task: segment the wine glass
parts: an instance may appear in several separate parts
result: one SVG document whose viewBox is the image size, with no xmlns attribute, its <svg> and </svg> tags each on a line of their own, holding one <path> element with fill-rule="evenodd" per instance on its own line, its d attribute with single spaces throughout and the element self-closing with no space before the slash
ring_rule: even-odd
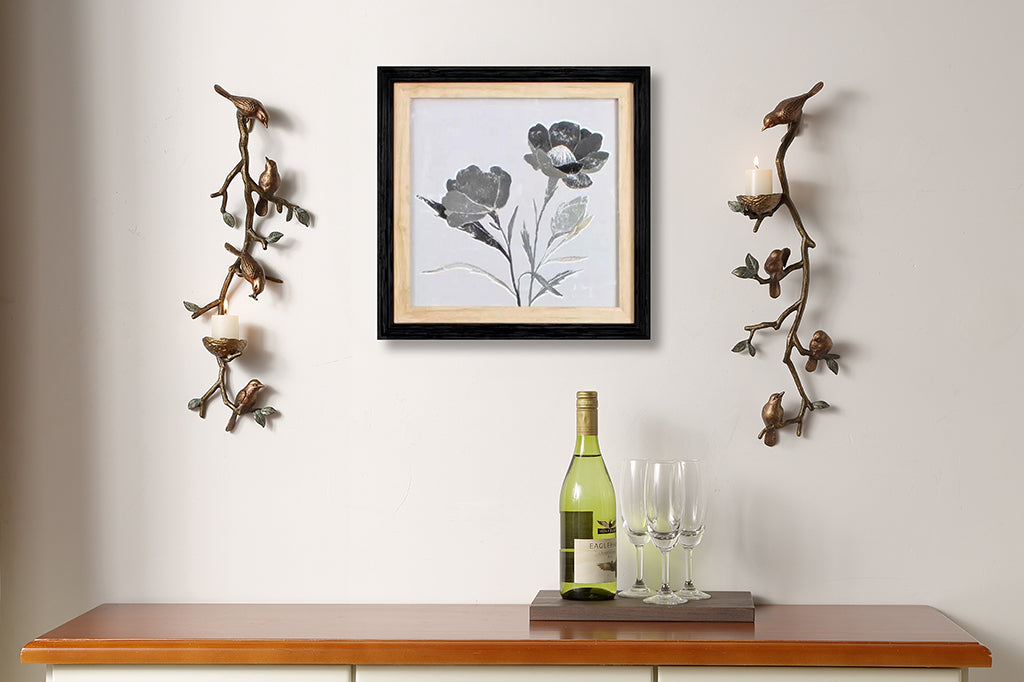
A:
<svg viewBox="0 0 1024 682">
<path fill-rule="evenodd" d="M 631 587 L 618 593 L 619 597 L 634 598 L 645 598 L 654 594 L 643 579 L 643 548 L 650 540 L 647 528 L 644 487 L 647 462 L 641 459 L 628 459 L 623 467 L 619 498 L 622 523 L 628 537 L 636 552 L 636 579 Z"/>
<path fill-rule="evenodd" d="M 644 603 L 671 605 L 684 603 L 688 600 L 673 593 L 669 585 L 669 554 L 678 539 L 682 517 L 683 493 L 682 468 L 679 461 L 651 461 L 647 468 L 645 488 L 645 506 L 648 532 L 655 545 L 662 552 L 662 585 L 657 593 L 644 599 Z"/>
<path fill-rule="evenodd" d="M 684 586 L 676 594 L 689 600 L 699 600 L 708 599 L 712 596 L 696 588 L 692 580 L 692 551 L 701 541 L 705 526 L 705 520 L 707 508 L 706 483 L 703 464 L 698 460 L 685 460 L 680 463 L 682 475 L 683 495 L 683 503 L 678 544 L 682 546 L 684 551 Z"/>
</svg>

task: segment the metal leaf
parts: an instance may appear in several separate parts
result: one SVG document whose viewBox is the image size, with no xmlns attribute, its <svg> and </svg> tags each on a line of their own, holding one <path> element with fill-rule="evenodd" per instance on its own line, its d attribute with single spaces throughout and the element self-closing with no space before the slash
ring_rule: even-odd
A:
<svg viewBox="0 0 1024 682">
<path fill-rule="evenodd" d="M 825 409 L 830 407 L 829 403 L 825 401 L 816 401 L 811 403 L 811 407 L 814 409 Z"/>
<path fill-rule="evenodd" d="M 188 403 L 188 410 L 196 410 L 201 406 L 202 402 L 200 398 L 192 398 Z"/>
<path fill-rule="evenodd" d="M 749 253 L 746 256 L 746 267 L 756 274 L 759 270 L 759 265 L 758 260 Z"/>
<path fill-rule="evenodd" d="M 734 345 L 731 352 L 738 353 L 742 352 L 746 350 L 749 343 L 748 339 L 744 339 Z"/>
<path fill-rule="evenodd" d="M 274 231 L 267 236 L 267 243 L 275 243 L 279 241 L 284 235 L 278 231 Z"/>
<path fill-rule="evenodd" d="M 222 212 L 222 218 L 225 224 L 230 227 L 235 227 L 236 223 L 235 219 L 233 215 L 227 212 Z"/>
<path fill-rule="evenodd" d="M 286 216 L 286 222 L 290 221 L 292 219 L 294 212 L 292 208 L 288 206 L 288 210 Z"/>
<path fill-rule="evenodd" d="M 183 301 L 184 307 L 191 313 L 195 313 L 199 311 L 200 307 L 196 304 L 192 302 L 188 301 Z"/>
<path fill-rule="evenodd" d="M 301 208 L 296 208 L 295 212 L 296 218 L 301 224 L 308 227 L 310 224 L 310 217 L 309 213 L 305 210 Z"/>
<path fill-rule="evenodd" d="M 259 409 L 260 412 L 267 416 L 279 413 L 273 406 L 267 406 Z"/>
<path fill-rule="evenodd" d="M 748 340 L 748 343 L 747 348 L 750 356 L 753 357 L 756 355 L 756 349 L 754 345 L 750 342 Z"/>
<path fill-rule="evenodd" d="M 828 365 L 829 370 L 833 372 L 833 374 L 838 375 L 839 371 L 839 364 L 834 358 L 830 357 L 826 357 L 825 360 L 827 367 Z"/>
<path fill-rule="evenodd" d="M 743 212 L 744 208 L 743 203 L 742 205 L 739 201 L 733 200 L 728 201 L 728 205 L 731 210 L 735 212 Z"/>
<path fill-rule="evenodd" d="M 736 268 L 732 272 L 732 274 L 740 278 L 755 278 L 755 273 L 750 270 L 747 266 L 741 266 Z"/>
<path fill-rule="evenodd" d="M 266 427 L 266 417 L 261 411 L 257 410 L 252 413 L 255 421 L 262 427 Z"/>
</svg>

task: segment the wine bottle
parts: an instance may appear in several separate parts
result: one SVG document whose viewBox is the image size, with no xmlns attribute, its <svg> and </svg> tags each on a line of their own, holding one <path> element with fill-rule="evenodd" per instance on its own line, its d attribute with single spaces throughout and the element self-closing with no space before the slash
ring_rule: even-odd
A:
<svg viewBox="0 0 1024 682">
<path fill-rule="evenodd" d="M 616 577 L 616 507 L 613 486 L 600 451 L 597 436 L 597 392 L 581 391 L 576 394 L 577 422 L 577 436 L 572 460 L 562 484 L 559 507 L 561 524 L 560 577 L 562 598 L 573 600 L 606 600 L 615 598 L 617 584 Z"/>
</svg>

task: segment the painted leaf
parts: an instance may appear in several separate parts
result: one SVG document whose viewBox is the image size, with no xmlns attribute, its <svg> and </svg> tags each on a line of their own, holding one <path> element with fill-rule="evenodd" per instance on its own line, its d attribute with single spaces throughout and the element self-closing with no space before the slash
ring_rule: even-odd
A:
<svg viewBox="0 0 1024 682">
<path fill-rule="evenodd" d="M 196 410 L 201 406 L 202 402 L 199 398 L 192 398 L 188 403 L 188 410 Z"/>
<path fill-rule="evenodd" d="M 588 258 L 584 256 L 562 256 L 564 257 L 555 258 L 546 262 L 553 263 L 574 263 L 584 261 Z"/>
<path fill-rule="evenodd" d="M 516 206 L 507 227 L 506 238 L 508 242 L 511 242 L 512 234 L 514 226 L 518 211 L 518 206 Z"/>
<path fill-rule="evenodd" d="M 274 231 L 268 235 L 267 240 L 268 243 L 275 243 L 279 241 L 285 235 L 278 231 Z"/>
<path fill-rule="evenodd" d="M 534 255 L 528 232 L 524 224 L 521 234 L 524 251 L 526 252 L 528 259 L 532 267 L 534 263 Z"/>
<path fill-rule="evenodd" d="M 810 404 L 813 409 L 825 409 L 830 407 L 829 403 L 825 401 L 815 401 Z"/>
<path fill-rule="evenodd" d="M 467 263 L 461 262 L 453 263 L 430 270 L 423 271 L 423 274 L 434 274 L 446 271 L 462 269 L 467 270 L 475 274 L 483 275 L 496 284 L 497 284 L 514 296 L 514 291 L 503 281 L 489 272 L 477 266 Z"/>
<path fill-rule="evenodd" d="M 543 289 L 538 295 L 538 296 L 542 293 L 549 291 L 559 297 L 562 297 L 562 294 L 555 289 L 552 284 L 548 280 L 538 273 L 533 273 L 533 275 L 538 282 L 542 285 Z"/>
<path fill-rule="evenodd" d="M 826 357 L 825 360 L 829 370 L 833 372 L 833 374 L 838 375 L 839 373 L 839 364 L 834 358 L 830 357 Z"/>
<path fill-rule="evenodd" d="M 225 224 L 230 227 L 235 227 L 236 223 L 235 219 L 233 215 L 227 212 L 222 212 L 222 218 Z"/>
<path fill-rule="evenodd" d="M 296 208 L 295 213 L 297 220 L 303 225 L 307 227 L 310 225 L 310 217 L 309 213 L 305 210 L 301 208 Z"/>
<path fill-rule="evenodd" d="M 566 279 L 570 276 L 579 272 L 579 270 L 566 270 L 559 273 L 552 277 L 548 281 L 549 285 L 553 286 L 561 282 Z"/>
<path fill-rule="evenodd" d="M 759 264 L 756 258 L 754 258 L 749 252 L 746 256 L 746 265 L 753 273 L 757 273 L 759 269 Z"/>
<path fill-rule="evenodd" d="M 196 304 L 192 302 L 188 301 L 183 301 L 183 304 L 186 310 L 187 310 L 191 313 L 195 313 L 199 311 L 200 307 Z"/>
<path fill-rule="evenodd" d="M 587 196 L 579 196 L 568 202 L 560 204 L 556 210 L 551 220 L 551 227 L 552 237 L 559 236 L 571 233 L 585 217 L 588 201 Z"/>
</svg>

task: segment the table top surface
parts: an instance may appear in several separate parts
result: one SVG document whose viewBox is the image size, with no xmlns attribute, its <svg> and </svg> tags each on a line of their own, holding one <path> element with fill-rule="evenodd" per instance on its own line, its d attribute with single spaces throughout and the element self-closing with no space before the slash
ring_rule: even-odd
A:
<svg viewBox="0 0 1024 682">
<path fill-rule="evenodd" d="M 987 648 L 935 608 L 924 606 L 815 605 L 757 605 L 754 623 L 530 621 L 528 605 L 104 604 L 31 641 L 22 649 L 22 663 L 75 664 L 221 664 L 584 665 L 749 665 L 945 667 L 991 667 L 991 654 Z"/>
</svg>

